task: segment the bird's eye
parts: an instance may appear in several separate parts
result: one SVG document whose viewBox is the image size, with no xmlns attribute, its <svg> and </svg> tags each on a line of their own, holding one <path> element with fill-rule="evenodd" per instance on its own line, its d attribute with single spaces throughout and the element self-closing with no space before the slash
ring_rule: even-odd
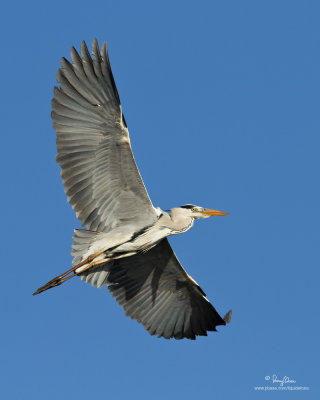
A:
<svg viewBox="0 0 320 400">
<path fill-rule="evenodd" d="M 196 210 L 196 207 L 194 207 L 190 210 L 193 212 L 197 211 Z"/>
</svg>

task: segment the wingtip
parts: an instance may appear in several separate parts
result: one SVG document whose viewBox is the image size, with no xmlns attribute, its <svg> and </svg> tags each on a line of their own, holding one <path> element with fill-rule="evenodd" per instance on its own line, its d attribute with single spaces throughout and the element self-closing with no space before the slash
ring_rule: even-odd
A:
<svg viewBox="0 0 320 400">
<path fill-rule="evenodd" d="M 89 53 L 89 57 L 90 55 L 86 42 L 83 40 L 81 43 L 80 47 L 80 51 L 82 58 L 85 58 Z"/>
<path fill-rule="evenodd" d="M 98 51 L 99 54 L 99 46 L 98 41 L 96 37 L 95 36 L 92 42 L 91 47 L 92 52 L 97 51 Z"/>
<path fill-rule="evenodd" d="M 108 55 L 108 48 L 107 41 L 104 41 L 101 47 L 101 50 L 100 51 L 102 56 L 105 57 L 105 61 Z"/>
<path fill-rule="evenodd" d="M 232 310 L 229 310 L 225 315 L 223 319 L 227 325 L 228 324 L 231 322 L 232 314 Z"/>
</svg>

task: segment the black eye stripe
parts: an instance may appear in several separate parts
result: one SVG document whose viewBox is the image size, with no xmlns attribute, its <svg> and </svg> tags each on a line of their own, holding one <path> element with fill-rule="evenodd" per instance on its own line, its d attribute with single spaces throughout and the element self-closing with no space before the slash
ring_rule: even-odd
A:
<svg viewBox="0 0 320 400">
<path fill-rule="evenodd" d="M 191 204 L 187 204 L 180 207 L 181 208 L 191 209 L 197 206 Z"/>
</svg>

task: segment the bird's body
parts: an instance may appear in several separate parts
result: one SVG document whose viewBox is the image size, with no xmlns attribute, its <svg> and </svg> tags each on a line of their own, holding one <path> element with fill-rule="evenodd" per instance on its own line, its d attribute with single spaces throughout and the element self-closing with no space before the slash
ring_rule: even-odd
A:
<svg viewBox="0 0 320 400">
<path fill-rule="evenodd" d="M 52 104 L 52 116 L 57 134 L 58 161 L 62 169 L 61 173 L 69 201 L 86 230 L 75 230 L 72 247 L 73 265 L 71 269 L 48 282 L 33 294 L 38 293 L 59 285 L 75 275 L 97 287 L 107 285 L 110 291 L 129 316 L 141 322 L 150 333 L 167 338 L 188 338 L 192 339 L 230 321 L 230 311 L 223 320 L 206 298 L 205 293 L 180 265 L 166 238 L 171 235 L 183 233 L 193 226 L 194 220 L 227 213 L 187 204 L 167 212 L 153 206 L 145 188 L 132 154 L 128 130 L 111 70 L 106 44 L 100 50 L 95 39 L 92 45 L 92 60 L 84 42 L 81 46 L 81 58 L 73 47 L 71 51 L 72 64 L 62 58 L 62 67 L 56 76 L 61 88 L 55 88 Z"/>
<path fill-rule="evenodd" d="M 193 226 L 194 222 L 194 218 L 186 214 L 183 209 L 177 208 L 173 208 L 170 213 L 163 211 L 158 208 L 155 212 L 158 212 L 158 220 L 150 226 L 146 226 L 139 231 L 131 234 L 122 227 L 118 229 L 117 228 L 107 233 L 102 233 L 92 232 L 92 241 L 86 252 L 81 252 L 81 258 L 85 259 L 92 254 L 96 253 L 103 249 L 103 253 L 94 258 L 92 262 L 105 258 L 112 259 L 117 259 L 134 255 L 138 253 L 145 252 L 149 250 L 162 240 L 168 236 L 185 232 Z M 78 274 L 87 267 L 87 263 L 74 271 Z M 76 257 L 74 262 L 75 266 L 79 261 Z"/>
</svg>

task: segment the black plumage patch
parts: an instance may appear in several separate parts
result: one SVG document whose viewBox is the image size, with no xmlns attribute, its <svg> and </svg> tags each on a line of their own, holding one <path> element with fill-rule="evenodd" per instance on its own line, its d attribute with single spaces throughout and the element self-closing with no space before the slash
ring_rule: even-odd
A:
<svg viewBox="0 0 320 400">
<path fill-rule="evenodd" d="M 122 121 L 123 125 L 127 128 L 127 124 L 124 116 L 122 112 Z"/>
<path fill-rule="evenodd" d="M 133 242 L 136 238 L 146 232 L 152 225 L 149 225 L 145 227 L 134 233 L 131 237 L 129 241 L 129 242 Z"/>
<path fill-rule="evenodd" d="M 179 208 L 181 208 L 191 209 L 197 206 L 190 204 L 185 204 L 187 205 L 183 205 Z"/>
</svg>

